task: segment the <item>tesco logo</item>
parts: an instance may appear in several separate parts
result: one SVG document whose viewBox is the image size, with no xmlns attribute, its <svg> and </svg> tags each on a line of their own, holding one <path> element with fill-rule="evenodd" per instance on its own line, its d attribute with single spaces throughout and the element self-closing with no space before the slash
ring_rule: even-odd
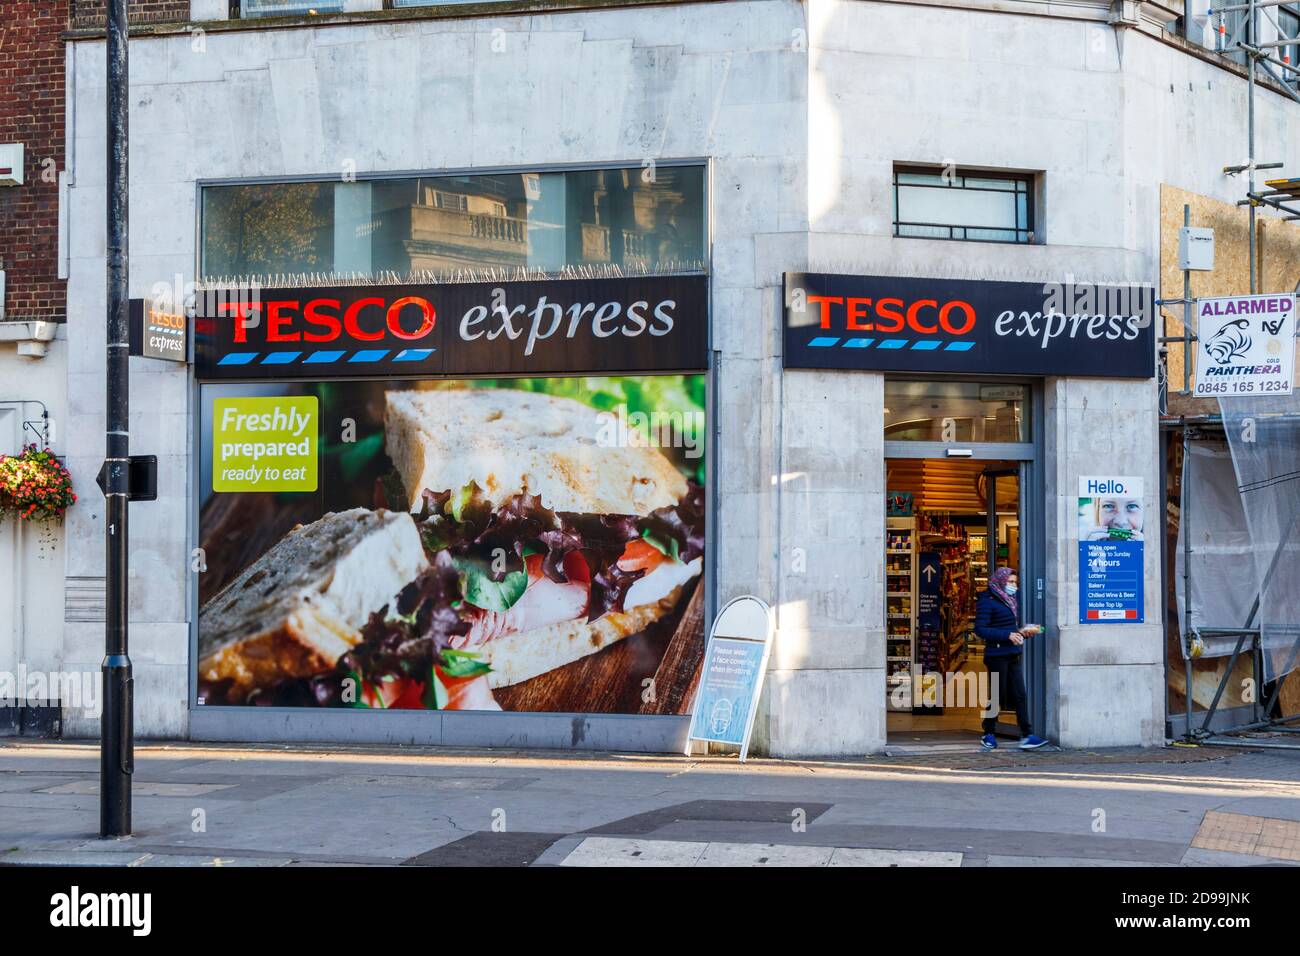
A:
<svg viewBox="0 0 1300 956">
<path fill-rule="evenodd" d="M 936 299 L 918 299 L 910 301 L 894 297 L 884 298 L 808 295 L 807 301 L 818 305 L 820 312 L 820 329 L 830 329 L 840 327 L 847 331 L 895 333 L 908 329 L 922 335 L 946 334 L 959 337 L 972 331 L 976 323 L 976 311 L 971 303 L 957 299 L 940 302 Z"/>
<path fill-rule="evenodd" d="M 233 314 L 235 344 L 247 343 L 249 329 L 265 324 L 264 342 L 271 343 L 309 342 L 316 343 L 335 342 L 345 333 L 351 339 L 364 342 L 379 342 L 389 334 L 403 340 L 419 340 L 428 335 L 436 325 L 436 309 L 429 300 L 418 296 L 403 296 L 390 302 L 380 295 L 358 299 L 344 308 L 339 299 L 330 298 L 269 300 L 224 302 L 218 305 L 218 313 Z"/>
</svg>

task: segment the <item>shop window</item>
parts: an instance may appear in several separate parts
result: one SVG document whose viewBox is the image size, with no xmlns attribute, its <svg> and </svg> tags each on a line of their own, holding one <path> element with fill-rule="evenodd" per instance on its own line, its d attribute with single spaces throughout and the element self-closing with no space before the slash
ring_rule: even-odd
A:
<svg viewBox="0 0 1300 956">
<path fill-rule="evenodd" d="M 884 390 L 884 436 L 886 441 L 919 441 L 953 443 L 993 442 L 1022 443 L 1031 441 L 1029 413 L 1030 391 L 1028 386 L 1020 384 L 938 380 L 904 380 L 886 379 Z"/>
<path fill-rule="evenodd" d="M 899 166 L 894 169 L 894 236 L 1020 243 L 1034 243 L 1033 175 Z"/>
<path fill-rule="evenodd" d="M 705 272 L 704 168 L 700 166 L 659 166 L 650 175 L 640 167 L 555 172 L 509 173 L 319 182 L 206 186 L 202 199 L 202 275 L 233 280 L 276 274 L 367 275 L 383 274 L 436 280 L 446 274 L 521 268 L 538 275 L 562 275 L 587 268 L 610 275 Z"/>
<path fill-rule="evenodd" d="M 344 0 L 238 0 L 235 9 L 240 18 L 251 18 L 329 13 L 342 12 L 345 8 Z"/>
</svg>

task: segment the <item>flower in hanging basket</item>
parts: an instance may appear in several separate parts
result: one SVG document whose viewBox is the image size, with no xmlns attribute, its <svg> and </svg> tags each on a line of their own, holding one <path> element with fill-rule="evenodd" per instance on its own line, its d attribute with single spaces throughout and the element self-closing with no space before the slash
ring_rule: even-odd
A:
<svg viewBox="0 0 1300 956">
<path fill-rule="evenodd" d="M 19 456 L 0 455 L 0 514 L 12 513 L 21 519 L 33 521 L 47 521 L 60 519 L 76 499 L 69 472 L 50 450 L 40 450 L 33 444 L 25 446 Z"/>
</svg>

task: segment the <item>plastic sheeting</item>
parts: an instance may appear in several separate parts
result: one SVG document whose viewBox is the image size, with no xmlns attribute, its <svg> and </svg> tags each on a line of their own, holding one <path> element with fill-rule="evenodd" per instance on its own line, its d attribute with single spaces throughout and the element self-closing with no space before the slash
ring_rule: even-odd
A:
<svg viewBox="0 0 1300 956">
<path fill-rule="evenodd" d="M 1175 587 L 1180 630 L 1186 623 L 1187 586 L 1191 590 L 1192 631 L 1208 628 L 1240 628 L 1245 626 L 1258 588 L 1253 563 L 1254 548 L 1243 507 L 1230 448 L 1226 441 L 1190 440 L 1183 464 L 1182 495 L 1175 566 Z M 1232 654 L 1237 637 L 1205 637 L 1202 657 L 1220 657 Z M 1189 531 L 1191 536 L 1190 579 L 1185 585 L 1186 544 Z M 1187 641 L 1181 642 L 1186 656 Z M 1242 648 L 1248 652 L 1249 642 Z"/>
<path fill-rule="evenodd" d="M 1238 492 L 1252 542 L 1254 579 L 1248 586 L 1251 602 L 1259 595 L 1259 609 L 1253 622 L 1261 627 L 1265 683 L 1295 670 L 1300 641 L 1300 395 L 1283 396 L 1235 397 L 1220 402 L 1223 423 L 1235 468 Z M 1242 572 L 1237 579 L 1250 577 Z"/>
</svg>

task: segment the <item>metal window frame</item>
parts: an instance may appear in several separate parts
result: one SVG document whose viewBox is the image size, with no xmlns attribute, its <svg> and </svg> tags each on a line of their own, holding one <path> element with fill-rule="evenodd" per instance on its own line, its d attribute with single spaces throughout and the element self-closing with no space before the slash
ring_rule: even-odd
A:
<svg viewBox="0 0 1300 956">
<path fill-rule="evenodd" d="M 262 16 L 245 16 L 243 10 L 244 0 L 229 0 L 229 20 L 252 20 L 271 19 L 275 17 L 300 16 L 306 16 L 310 14 L 310 9 L 304 9 L 300 11 L 291 11 L 279 12 Z M 330 9 L 322 11 L 316 11 L 332 14 L 345 12 L 345 0 L 323 0 L 322 5 L 338 5 L 338 10 Z M 312 0 L 302 0 L 305 6 L 310 8 Z"/>
<path fill-rule="evenodd" d="M 892 233 L 895 238 L 918 238 L 945 241 L 966 241 L 1013 245 L 1035 245 L 1036 235 L 1038 173 L 1001 170 L 985 170 L 968 167 L 956 167 L 952 176 L 962 181 L 962 185 L 935 185 L 899 182 L 899 174 L 928 175 L 942 174 L 946 167 L 909 164 L 894 164 L 891 176 L 893 203 L 892 218 Z M 976 226 L 957 223 L 908 221 L 899 219 L 899 188 L 987 192 L 1025 197 L 1025 220 L 1022 226 L 1018 219 L 1012 227 Z M 979 238 L 968 235 L 957 236 L 952 233 L 959 229 L 965 231 L 976 229 L 1016 233 L 1016 240 Z M 1013 190 L 1003 190 L 986 187 L 964 185 L 967 178 L 988 179 L 1012 182 L 1018 187 Z M 900 231 L 900 227 L 923 227 L 949 230 L 949 236 L 912 236 Z"/>
</svg>

